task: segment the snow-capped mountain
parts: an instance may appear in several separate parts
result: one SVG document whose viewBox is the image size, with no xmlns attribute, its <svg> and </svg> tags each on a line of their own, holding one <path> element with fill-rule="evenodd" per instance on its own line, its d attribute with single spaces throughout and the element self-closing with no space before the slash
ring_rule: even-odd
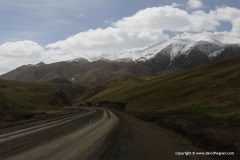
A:
<svg viewBox="0 0 240 160">
<path fill-rule="evenodd" d="M 173 71 L 191 68 L 202 64 L 206 64 L 216 60 L 220 60 L 228 58 L 240 57 L 240 38 L 232 37 L 222 34 L 217 34 L 205 32 L 203 33 L 195 34 L 183 33 L 164 43 L 148 50 L 144 54 L 150 54 L 154 55 L 147 61 L 154 62 L 158 67 L 159 73 L 169 71 Z"/>
<path fill-rule="evenodd" d="M 77 58 L 75 59 L 70 60 L 67 62 L 74 62 L 83 63 L 87 63 L 90 62 L 86 59 L 82 58 Z"/>
<path fill-rule="evenodd" d="M 227 35 L 204 32 L 205 33 L 195 34 L 183 33 L 167 41 L 154 44 L 143 48 L 126 50 L 120 52 L 114 55 L 98 58 L 94 60 L 88 60 L 81 58 L 75 59 L 70 61 L 66 61 L 49 64 L 40 63 L 36 65 L 24 65 L 10 72 L 0 76 L 0 78 L 5 79 L 25 81 L 52 81 L 52 79 L 63 79 L 76 82 L 102 82 L 123 76 L 151 76 L 188 69 L 192 68 L 199 65 L 211 63 L 211 62 L 228 58 L 240 57 L 240 38 L 232 37 Z"/>
<path fill-rule="evenodd" d="M 153 58 L 158 54 L 165 54 L 166 56 L 170 56 L 172 62 L 177 56 L 182 55 L 186 56 L 196 47 L 202 52 L 204 53 L 211 59 L 221 54 L 227 46 L 235 44 L 236 45 L 240 45 L 240 37 L 235 37 L 225 34 L 214 33 L 206 32 L 196 34 L 188 33 L 182 33 L 176 36 L 169 40 L 165 41 L 158 42 L 151 45 L 140 48 L 127 49 L 111 55 L 91 58 L 86 60 L 90 62 L 100 60 L 106 60 L 122 62 L 139 61 L 146 61 Z M 70 61 L 82 61 L 87 59 L 81 58 L 77 58 Z"/>
<path fill-rule="evenodd" d="M 240 44 L 240 37 L 234 37 L 227 34 L 219 33 L 202 32 L 202 33 L 193 34 L 191 33 L 185 33 L 179 34 L 179 35 L 175 37 L 181 39 L 187 39 L 193 41 L 206 41 L 214 43 L 223 44 Z"/>
<path fill-rule="evenodd" d="M 204 32 L 202 33 L 194 34 L 188 33 L 184 33 L 180 34 L 173 38 L 167 41 L 163 42 L 159 42 L 149 46 L 143 48 L 135 49 L 124 50 L 114 55 L 107 57 L 106 58 L 110 60 L 115 60 L 125 58 L 132 58 L 135 62 L 135 60 L 140 61 L 145 61 L 155 57 L 159 53 L 164 50 L 164 54 L 166 54 L 170 56 L 171 61 L 175 59 L 176 56 L 183 55 L 188 55 L 194 47 L 197 47 L 200 51 L 204 53 L 210 58 L 212 58 L 218 55 L 228 46 L 234 44 L 240 45 L 240 38 L 236 37 L 232 37 L 228 35 L 214 33 Z"/>
<path fill-rule="evenodd" d="M 144 48 L 136 48 L 124 50 L 121 51 L 116 54 L 111 55 L 106 57 L 108 59 L 114 61 L 123 59 L 127 59 L 129 60 L 131 59 L 133 61 L 142 59 L 144 61 L 152 57 L 152 53 L 148 54 L 149 51 L 150 53 L 151 48 L 153 48 L 160 45 L 164 43 L 166 41 L 160 41 L 162 42 L 155 43 L 151 45 L 143 47 Z"/>
</svg>

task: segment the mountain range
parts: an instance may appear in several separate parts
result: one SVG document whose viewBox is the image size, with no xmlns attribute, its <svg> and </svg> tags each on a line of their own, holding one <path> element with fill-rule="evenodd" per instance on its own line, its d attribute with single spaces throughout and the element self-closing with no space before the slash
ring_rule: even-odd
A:
<svg viewBox="0 0 240 160">
<path fill-rule="evenodd" d="M 24 65 L 0 76 L 1 79 L 24 81 L 47 81 L 59 83 L 75 83 L 79 82 L 84 83 L 98 83 L 126 76 L 150 76 L 164 74 L 171 72 L 179 71 L 192 68 L 199 65 L 207 64 L 212 62 L 229 58 L 240 57 L 240 38 L 232 37 L 227 35 L 204 32 L 197 34 L 183 33 L 167 41 L 155 43 L 155 44 L 138 49 L 125 50 L 107 57 L 103 57 L 93 60 L 89 60 L 81 58 L 49 64 L 45 64 L 42 62 L 35 65 Z"/>
</svg>

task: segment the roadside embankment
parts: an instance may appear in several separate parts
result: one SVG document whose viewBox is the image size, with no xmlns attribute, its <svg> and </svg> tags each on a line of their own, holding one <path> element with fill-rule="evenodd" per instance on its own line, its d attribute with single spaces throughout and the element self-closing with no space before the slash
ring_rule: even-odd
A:
<svg viewBox="0 0 240 160">
<path fill-rule="evenodd" d="M 125 111 L 125 107 L 127 103 L 121 102 L 117 102 L 105 101 L 102 101 L 94 103 L 89 102 L 83 103 L 85 104 L 80 104 L 77 106 L 82 107 L 92 107 L 107 108 L 114 109 L 119 111 L 123 111 L 121 112 Z"/>
<path fill-rule="evenodd" d="M 175 114 L 169 115 L 171 114 L 159 114 L 155 112 L 147 113 L 140 112 L 138 113 L 134 113 L 137 117 L 145 121 L 154 122 L 155 122 L 161 127 L 162 127 L 175 131 L 175 132 L 180 134 L 188 139 L 198 146 L 205 149 L 205 151 L 214 152 L 212 151 L 219 152 L 234 152 L 234 156 L 227 156 L 215 157 L 218 159 L 227 159 L 236 160 L 239 158 L 240 152 L 240 134 L 239 136 L 240 131 L 239 128 L 221 127 L 215 126 L 206 126 L 199 124 L 195 122 L 180 118 L 180 115 Z"/>
</svg>

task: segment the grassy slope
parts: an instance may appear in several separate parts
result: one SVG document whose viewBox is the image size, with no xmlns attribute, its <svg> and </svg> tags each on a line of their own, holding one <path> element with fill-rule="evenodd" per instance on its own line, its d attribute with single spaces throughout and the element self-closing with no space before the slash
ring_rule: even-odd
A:
<svg viewBox="0 0 240 160">
<path fill-rule="evenodd" d="M 77 85 L 62 84 L 42 83 L 33 83 L 20 82 L 14 81 L 0 80 L 0 92 L 2 96 L 0 98 L 0 111 L 7 112 L 13 112 L 19 114 L 24 114 L 30 112 L 48 112 L 54 110 L 58 108 L 57 106 L 50 106 L 49 101 L 52 95 L 61 88 L 63 88 L 67 94 L 71 96 L 75 96 L 78 94 L 83 92 L 85 88 L 81 86 Z"/>
<path fill-rule="evenodd" d="M 127 111 L 132 112 L 153 112 L 180 114 L 183 118 L 193 120 L 204 124 L 225 125 L 239 126 L 240 118 L 240 59 L 234 59 L 230 60 L 227 60 L 200 67 L 179 73 L 159 77 L 141 78 L 130 78 L 123 80 L 113 82 L 108 85 L 107 89 L 85 101 L 92 101 L 94 102 L 106 100 L 115 101 L 121 101 L 128 102 Z"/>
</svg>

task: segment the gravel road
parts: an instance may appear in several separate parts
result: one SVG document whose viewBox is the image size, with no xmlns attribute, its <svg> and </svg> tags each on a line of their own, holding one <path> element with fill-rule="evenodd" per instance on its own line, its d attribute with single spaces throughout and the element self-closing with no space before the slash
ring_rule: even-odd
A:
<svg viewBox="0 0 240 160">
<path fill-rule="evenodd" d="M 179 135 L 171 131 L 159 127 L 153 124 L 145 122 L 125 113 L 105 109 L 93 108 L 85 109 L 75 114 L 56 119 L 43 121 L 21 126 L 5 129 L 0 129 L 0 159 L 15 160 L 88 160 L 86 159 L 95 160 L 162 160 L 201 159 L 207 160 L 211 157 L 195 156 L 177 156 L 175 152 L 196 151 L 203 151 Z"/>
</svg>

